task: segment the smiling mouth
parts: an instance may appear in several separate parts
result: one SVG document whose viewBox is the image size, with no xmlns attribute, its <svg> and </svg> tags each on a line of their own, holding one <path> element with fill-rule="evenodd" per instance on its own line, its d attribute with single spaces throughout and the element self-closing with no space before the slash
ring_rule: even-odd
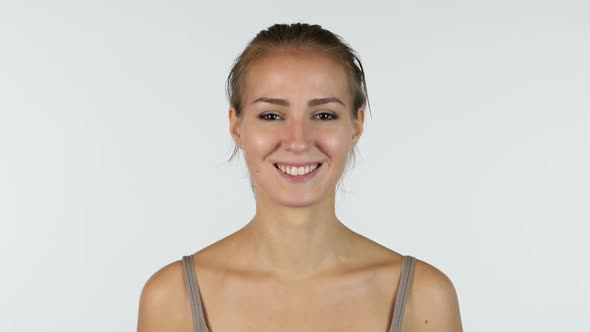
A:
<svg viewBox="0 0 590 332">
<path fill-rule="evenodd" d="M 322 166 L 322 163 L 310 164 L 311 165 L 301 166 L 295 166 L 283 165 L 276 163 L 275 162 L 274 166 L 283 173 L 294 177 L 306 175 L 312 173 L 318 169 Z"/>
</svg>

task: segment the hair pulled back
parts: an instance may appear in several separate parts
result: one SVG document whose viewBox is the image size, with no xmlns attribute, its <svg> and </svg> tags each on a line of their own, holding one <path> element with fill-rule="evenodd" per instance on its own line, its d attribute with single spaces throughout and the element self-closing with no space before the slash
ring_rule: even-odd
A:
<svg viewBox="0 0 590 332">
<path fill-rule="evenodd" d="M 248 44 L 244 50 L 235 60 L 227 79 L 226 90 L 230 104 L 235 110 L 238 118 L 241 114 L 243 93 L 245 89 L 245 77 L 248 66 L 258 59 L 274 50 L 292 48 L 297 49 L 318 51 L 331 56 L 346 68 L 351 84 L 353 96 L 353 116 L 357 118 L 359 109 L 367 103 L 368 97 L 364 70 L 358 54 L 339 36 L 323 28 L 319 25 L 311 25 L 303 23 L 295 23 L 293 24 L 276 24 L 258 33 Z"/>
<path fill-rule="evenodd" d="M 246 73 L 249 66 L 257 60 L 275 50 L 292 48 L 296 49 L 317 51 L 327 54 L 344 66 L 348 75 L 353 99 L 353 107 L 351 111 L 354 118 L 358 119 L 358 110 L 368 104 L 368 94 L 364 69 L 359 57 L 355 50 L 339 36 L 323 28 L 319 25 L 312 25 L 304 23 L 294 23 L 292 24 L 275 24 L 259 32 L 248 44 L 244 50 L 234 61 L 226 82 L 226 91 L 227 97 L 238 118 L 241 116 Z M 236 146 L 230 159 L 237 153 L 238 147 Z"/>
</svg>

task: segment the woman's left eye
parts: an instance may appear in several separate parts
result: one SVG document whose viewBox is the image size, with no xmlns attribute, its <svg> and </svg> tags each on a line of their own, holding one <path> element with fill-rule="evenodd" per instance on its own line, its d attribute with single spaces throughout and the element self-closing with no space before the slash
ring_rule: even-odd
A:
<svg viewBox="0 0 590 332">
<path fill-rule="evenodd" d="M 335 114 L 329 113 L 322 112 L 324 113 L 320 113 L 316 114 L 316 118 L 317 117 L 321 120 L 333 120 L 338 118 Z"/>
</svg>

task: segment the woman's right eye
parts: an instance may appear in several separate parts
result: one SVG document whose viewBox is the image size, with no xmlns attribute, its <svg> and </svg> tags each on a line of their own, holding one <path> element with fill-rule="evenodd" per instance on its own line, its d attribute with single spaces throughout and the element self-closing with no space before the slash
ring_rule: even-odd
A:
<svg viewBox="0 0 590 332">
<path fill-rule="evenodd" d="M 268 113 L 260 115 L 259 114 L 259 118 L 263 120 L 269 121 L 273 121 L 279 119 L 280 117 L 279 115 L 272 113 Z"/>
</svg>

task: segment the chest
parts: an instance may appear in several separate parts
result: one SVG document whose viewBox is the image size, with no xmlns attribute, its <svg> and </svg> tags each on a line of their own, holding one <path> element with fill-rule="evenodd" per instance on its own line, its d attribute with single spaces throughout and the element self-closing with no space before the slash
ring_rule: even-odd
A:
<svg viewBox="0 0 590 332">
<path fill-rule="evenodd" d="M 222 291 L 203 295 L 205 304 L 205 313 L 211 332 L 237 331 L 276 332 L 336 331 L 343 332 L 349 331 L 388 332 L 394 304 L 395 287 L 384 287 L 378 283 L 373 282 L 357 283 L 348 283 L 332 284 L 328 286 L 300 288 L 295 286 L 289 287 L 262 287 L 254 285 L 239 288 L 225 287 Z"/>
</svg>

